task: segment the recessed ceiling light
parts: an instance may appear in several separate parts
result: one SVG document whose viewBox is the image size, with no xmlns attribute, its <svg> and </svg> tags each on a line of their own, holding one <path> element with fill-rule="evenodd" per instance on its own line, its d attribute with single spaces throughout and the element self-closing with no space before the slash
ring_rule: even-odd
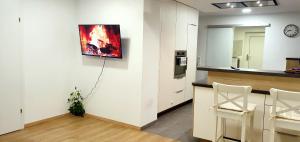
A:
<svg viewBox="0 0 300 142">
<path fill-rule="evenodd" d="M 253 12 L 252 11 L 252 9 L 248 8 L 244 8 L 246 9 L 242 9 L 242 13 L 246 13 L 245 14 Z"/>
<path fill-rule="evenodd" d="M 233 8 L 236 6 L 232 5 L 229 7 Z"/>
<path fill-rule="evenodd" d="M 261 3 L 258 5 L 261 7 L 264 5 Z"/>
<path fill-rule="evenodd" d="M 229 6 L 232 4 L 228 3 L 225 5 L 229 7 Z"/>
<path fill-rule="evenodd" d="M 261 2 L 260 0 L 255 3 L 259 4 L 261 3 Z"/>
</svg>

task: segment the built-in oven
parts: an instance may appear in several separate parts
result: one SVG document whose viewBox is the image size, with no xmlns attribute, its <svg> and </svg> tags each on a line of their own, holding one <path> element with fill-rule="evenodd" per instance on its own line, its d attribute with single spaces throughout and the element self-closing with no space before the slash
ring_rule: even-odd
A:
<svg viewBox="0 0 300 142">
<path fill-rule="evenodd" d="M 178 79 L 182 78 L 186 76 L 187 64 L 187 52 L 184 50 L 176 50 L 175 53 L 175 63 L 174 78 Z"/>
</svg>

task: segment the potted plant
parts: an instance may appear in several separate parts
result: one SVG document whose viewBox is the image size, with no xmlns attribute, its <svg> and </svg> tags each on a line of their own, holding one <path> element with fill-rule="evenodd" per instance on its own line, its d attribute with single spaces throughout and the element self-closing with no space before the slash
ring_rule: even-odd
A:
<svg viewBox="0 0 300 142">
<path fill-rule="evenodd" d="M 78 87 L 75 87 L 75 91 L 71 93 L 68 99 L 69 107 L 69 109 L 68 109 L 70 113 L 76 116 L 80 116 L 83 117 L 85 113 L 85 111 L 83 103 L 84 98 L 82 97 L 80 91 L 76 88 Z"/>
</svg>

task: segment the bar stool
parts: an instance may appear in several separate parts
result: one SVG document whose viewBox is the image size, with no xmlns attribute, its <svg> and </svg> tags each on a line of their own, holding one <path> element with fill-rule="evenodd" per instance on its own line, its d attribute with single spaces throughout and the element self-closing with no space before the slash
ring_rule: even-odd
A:
<svg viewBox="0 0 300 142">
<path fill-rule="evenodd" d="M 214 104 L 213 108 L 215 113 L 216 118 L 215 123 L 215 128 L 213 142 L 218 142 L 221 138 L 223 142 L 224 140 L 224 131 L 223 133 L 225 119 L 229 119 L 236 120 L 240 121 L 242 126 L 241 131 L 241 142 L 245 142 L 246 140 L 246 130 L 247 124 L 251 123 L 250 124 L 250 128 L 252 132 L 253 126 L 254 112 L 256 108 L 255 104 L 248 103 L 248 96 L 251 92 L 253 87 L 249 86 L 239 86 L 222 84 L 214 82 L 213 84 L 214 96 Z M 219 117 L 221 120 L 221 133 L 219 137 L 218 135 L 218 127 Z M 249 142 L 251 140 L 251 136 L 249 136 L 248 138 Z"/>
<path fill-rule="evenodd" d="M 296 104 L 300 101 L 300 92 L 294 92 L 276 89 L 272 88 L 270 91 L 273 101 L 273 103 L 270 112 L 271 119 L 270 123 L 270 131 L 271 129 L 270 138 L 270 142 L 274 142 L 277 131 L 275 130 L 279 128 L 287 130 L 300 131 L 300 105 L 293 105 L 290 103 L 293 102 Z"/>
</svg>

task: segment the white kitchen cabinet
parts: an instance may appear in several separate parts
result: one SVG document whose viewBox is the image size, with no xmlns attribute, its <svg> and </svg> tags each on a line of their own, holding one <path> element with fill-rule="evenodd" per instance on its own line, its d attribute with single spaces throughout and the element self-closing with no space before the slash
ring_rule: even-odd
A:
<svg viewBox="0 0 300 142">
<path fill-rule="evenodd" d="M 212 141 L 213 135 L 215 133 L 213 133 L 215 125 L 215 121 L 214 113 L 212 109 L 210 109 L 213 105 L 213 90 L 210 88 L 199 87 L 195 87 L 194 89 L 195 93 L 194 100 L 194 119 L 193 136 L 199 138 Z"/>
<path fill-rule="evenodd" d="M 195 82 L 196 77 L 197 57 L 197 46 L 198 30 L 198 26 L 192 25 L 188 25 L 188 35 L 187 50 L 187 54 L 188 58 L 186 75 L 185 88 L 185 101 L 186 101 L 193 98 L 193 88 L 192 83 Z"/>
<path fill-rule="evenodd" d="M 186 77 L 182 77 L 184 78 L 180 78 L 178 79 L 174 78 L 171 80 L 174 84 L 174 86 L 172 86 L 173 95 L 172 99 L 173 97 L 175 100 L 175 105 L 179 104 L 183 102 L 184 102 L 185 94 L 185 87 Z"/>
<path fill-rule="evenodd" d="M 188 9 L 185 7 L 188 7 L 180 3 L 177 3 L 177 13 L 176 30 L 176 50 L 187 50 L 187 39 L 188 23 Z"/>
<path fill-rule="evenodd" d="M 198 24 L 198 11 L 181 3 L 177 3 L 177 12 L 176 34 L 176 50 L 187 50 L 188 40 L 188 26 L 191 25 L 197 26 Z"/>
<path fill-rule="evenodd" d="M 158 106 L 158 111 L 160 112 L 174 106 L 174 102 L 175 100 L 174 96 L 175 89 L 174 87 L 176 83 L 173 81 L 174 73 L 174 59 L 175 53 L 174 49 L 176 41 L 176 5 L 177 5 L 175 1 L 169 0 L 167 1 L 161 1 L 161 6 L 160 10 L 161 16 L 161 32 L 160 53 L 160 76 L 159 81 L 160 89 L 159 87 Z"/>
<path fill-rule="evenodd" d="M 173 94 L 172 99 L 174 99 L 174 105 L 177 105 L 183 102 L 184 100 L 185 90 L 183 89 L 179 89 L 181 90 L 175 91 L 171 94 Z"/>
<path fill-rule="evenodd" d="M 198 27 L 194 21 L 198 21 L 198 11 L 191 8 L 187 6 L 177 2 L 173 0 L 161 0 L 161 34 L 160 57 L 160 66 L 159 87 L 160 85 L 158 100 L 158 112 L 161 112 L 174 106 L 184 102 L 193 98 L 193 91 L 192 84 L 195 80 L 196 68 L 196 60 L 198 31 Z M 186 77 L 178 79 L 174 78 L 175 56 L 175 50 L 186 50 L 187 52 L 188 63 L 187 66 Z M 194 25 L 188 24 L 192 22 L 192 20 Z"/>
</svg>

